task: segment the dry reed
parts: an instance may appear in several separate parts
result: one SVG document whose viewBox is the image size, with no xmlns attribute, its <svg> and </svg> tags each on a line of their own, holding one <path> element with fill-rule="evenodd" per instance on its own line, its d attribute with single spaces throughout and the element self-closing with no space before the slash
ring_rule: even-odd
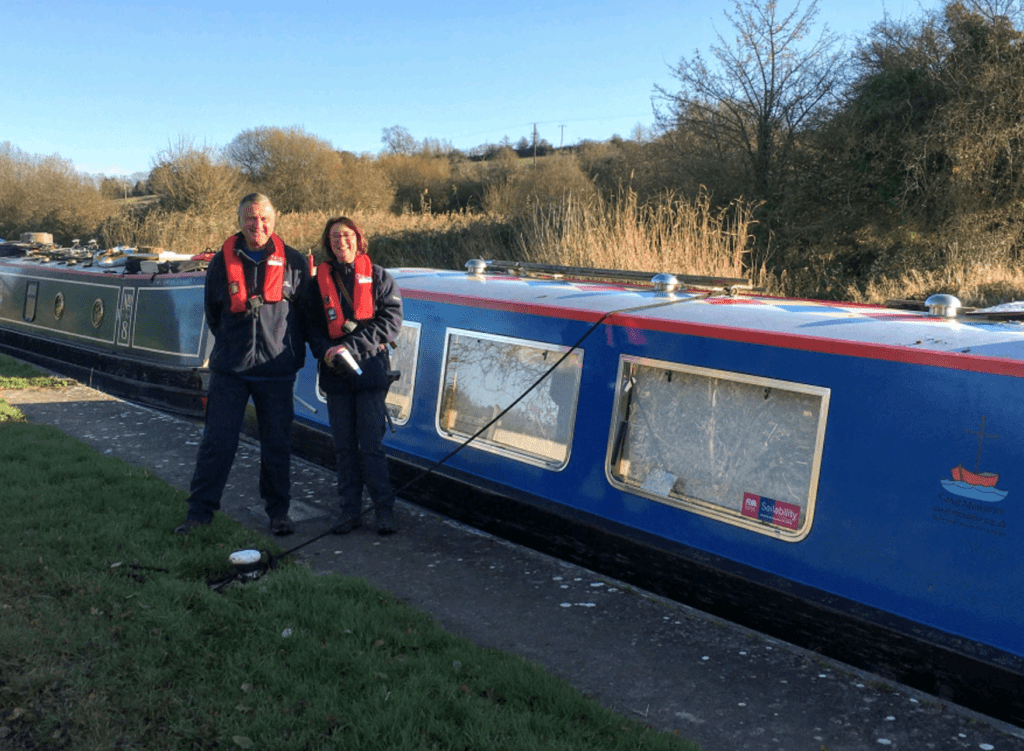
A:
<svg viewBox="0 0 1024 751">
<path fill-rule="evenodd" d="M 471 258 L 529 261 L 589 267 L 740 277 L 747 248 L 750 210 L 738 204 L 721 211 L 712 207 L 706 194 L 691 202 L 670 198 L 651 206 L 639 204 L 635 193 L 627 192 L 613 202 L 593 198 L 583 203 L 569 196 L 554 205 L 540 205 L 525 215 L 500 216 L 494 214 L 409 212 L 399 215 L 383 211 L 355 211 L 348 214 L 366 232 L 374 260 L 386 266 L 425 267 L 459 269 Z M 191 254 L 218 248 L 224 239 L 237 229 L 232 215 L 210 216 L 178 212 L 153 211 L 137 219 L 124 215 L 110 233 L 119 243 Z M 280 214 L 275 231 L 290 245 L 321 260 L 320 237 L 328 219 L 341 213 L 318 211 Z"/>
<path fill-rule="evenodd" d="M 750 236 L 751 212 L 748 206 L 737 203 L 723 209 L 713 208 L 709 195 L 702 193 L 690 202 L 670 195 L 654 205 L 640 204 L 634 191 L 625 191 L 612 202 L 595 197 L 583 203 L 568 197 L 559 204 L 537 207 L 521 225 L 516 239 L 522 260 L 548 264 L 713 276 L 739 277 L 743 274 Z"/>
<path fill-rule="evenodd" d="M 911 270 L 897 278 L 887 277 L 871 280 L 863 292 L 855 289 L 849 290 L 848 298 L 856 302 L 883 303 L 887 300 L 900 299 L 925 300 L 932 294 L 941 293 L 953 294 L 967 307 L 982 308 L 1024 299 L 1024 269 L 1007 264 L 993 265 L 976 265 L 969 269 L 947 266 L 934 271 Z"/>
</svg>

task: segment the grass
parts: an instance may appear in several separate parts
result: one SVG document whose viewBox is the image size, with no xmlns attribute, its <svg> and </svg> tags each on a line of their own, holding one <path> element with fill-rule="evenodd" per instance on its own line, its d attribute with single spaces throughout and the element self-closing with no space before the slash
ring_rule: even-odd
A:
<svg viewBox="0 0 1024 751">
<path fill-rule="evenodd" d="M 225 516 L 188 537 L 170 535 L 186 496 L 144 469 L 98 453 L 50 426 L 32 425 L 15 416 L 0 422 L 0 505 L 6 522 L 0 530 L 0 748 L 9 751 L 28 749 L 568 749 L 695 750 L 697 745 L 609 712 L 533 663 L 450 636 L 428 617 L 358 579 L 316 575 L 301 563 L 287 561 L 255 582 L 210 587 L 230 573 L 227 557 L 231 551 L 269 543 Z M 54 387 L 61 384 L 0 355 L 0 386 Z"/>
</svg>

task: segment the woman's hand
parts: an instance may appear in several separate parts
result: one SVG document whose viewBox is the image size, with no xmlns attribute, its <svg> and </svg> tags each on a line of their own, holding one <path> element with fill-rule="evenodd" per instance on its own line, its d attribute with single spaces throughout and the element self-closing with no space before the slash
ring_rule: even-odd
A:
<svg viewBox="0 0 1024 751">
<path fill-rule="evenodd" d="M 341 351 L 346 349 L 344 345 L 336 345 L 327 349 L 323 357 L 324 362 L 329 366 L 333 367 L 336 359 L 341 355 Z"/>
<path fill-rule="evenodd" d="M 327 350 L 323 358 L 329 367 L 336 368 L 340 367 L 340 363 L 343 363 L 355 373 L 361 375 L 362 371 L 352 354 L 345 345 L 335 345 Z"/>
</svg>

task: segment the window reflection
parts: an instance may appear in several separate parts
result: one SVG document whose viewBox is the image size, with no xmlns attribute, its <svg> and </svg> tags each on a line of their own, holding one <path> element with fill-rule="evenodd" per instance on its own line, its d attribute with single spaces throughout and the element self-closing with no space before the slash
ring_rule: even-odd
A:
<svg viewBox="0 0 1024 751">
<path fill-rule="evenodd" d="M 635 358 L 621 359 L 617 415 L 610 444 L 608 470 L 612 480 L 630 491 L 784 538 L 802 538 L 810 529 L 826 421 L 829 391 L 822 388 Z"/>
<path fill-rule="evenodd" d="M 386 398 L 387 409 L 396 425 L 408 422 L 411 410 L 419 348 L 420 326 L 419 322 L 404 321 L 396 345 L 391 354 L 391 367 L 400 372 L 400 378 L 392 384 Z"/>
<path fill-rule="evenodd" d="M 559 362 L 569 348 L 536 342 L 453 330 L 448 334 L 438 420 L 438 430 L 452 438 L 463 440 L 484 430 L 473 442 L 476 446 L 505 454 L 524 461 L 562 468 L 568 461 L 582 366 L 583 353 L 576 349 Z M 539 385 L 526 393 L 539 380 Z"/>
</svg>

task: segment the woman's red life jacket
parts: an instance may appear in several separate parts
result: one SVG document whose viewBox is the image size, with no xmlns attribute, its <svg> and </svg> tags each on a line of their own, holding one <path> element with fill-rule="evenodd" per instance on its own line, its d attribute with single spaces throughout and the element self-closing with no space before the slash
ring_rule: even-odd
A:
<svg viewBox="0 0 1024 751">
<path fill-rule="evenodd" d="M 330 262 L 319 264 L 316 276 L 328 323 L 328 332 L 331 339 L 340 338 L 344 333 L 345 320 L 340 301 L 338 289 L 335 284 Z M 355 257 L 354 262 L 355 281 L 353 294 L 354 320 L 368 320 L 374 318 L 374 306 L 372 262 L 368 255 L 364 253 Z"/>
<path fill-rule="evenodd" d="M 233 235 L 225 241 L 222 247 L 226 268 L 231 313 L 245 313 L 250 295 L 247 288 L 243 264 L 235 250 L 239 239 L 239 235 Z M 262 302 L 269 303 L 280 302 L 283 298 L 283 283 L 286 261 L 283 241 L 274 233 L 271 237 L 274 249 L 266 261 L 266 266 L 261 294 Z"/>
</svg>

